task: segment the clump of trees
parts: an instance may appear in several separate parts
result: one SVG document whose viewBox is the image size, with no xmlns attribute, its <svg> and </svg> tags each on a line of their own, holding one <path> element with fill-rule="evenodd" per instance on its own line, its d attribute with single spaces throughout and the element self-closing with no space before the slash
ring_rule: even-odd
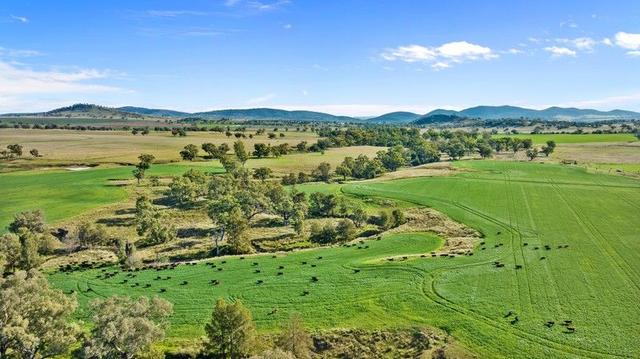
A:
<svg viewBox="0 0 640 359">
<path fill-rule="evenodd" d="M 198 154 L 198 147 L 192 144 L 187 144 L 189 145 L 184 146 L 183 150 L 181 150 L 179 154 L 180 154 L 181 158 L 184 160 L 192 161 L 197 158 Z"/>
<path fill-rule="evenodd" d="M 33 269 L 29 271 L 18 271 L 6 277 L 0 275 L 0 332 L 0 358 L 17 357 L 26 359 L 45 358 L 66 353 L 72 345 L 76 342 L 79 331 L 78 327 L 70 320 L 77 306 L 75 298 L 65 296 L 61 291 L 52 288 L 45 277 Z M 0 273 L 4 271 L 0 262 Z"/>
<path fill-rule="evenodd" d="M 89 338 L 83 344 L 82 353 L 85 358 L 112 358 L 131 359 L 149 350 L 151 345 L 163 339 L 165 333 L 164 329 L 167 323 L 167 319 L 173 312 L 171 303 L 163 299 L 155 297 L 151 299 L 144 297 L 134 299 L 127 297 L 116 296 L 103 300 L 97 300 L 91 303 L 91 308 L 93 312 L 93 325 Z"/>
<path fill-rule="evenodd" d="M 136 230 L 139 236 L 144 236 L 143 244 L 150 245 L 165 243 L 174 240 L 176 237 L 176 230 L 171 221 L 168 221 L 164 212 L 152 204 L 149 198 L 145 196 L 139 196 L 136 201 L 135 217 L 136 221 Z M 126 257 L 130 257 L 128 254 Z"/>
<path fill-rule="evenodd" d="M 248 357 L 252 352 L 255 347 L 256 341 L 256 333 L 255 328 L 250 311 L 239 301 L 228 303 L 223 299 L 218 299 L 213 310 L 210 321 L 205 327 L 206 339 L 203 350 L 205 354 L 215 357 L 224 358 L 239 358 Z"/>
<path fill-rule="evenodd" d="M 5 234 L 0 237 L 0 257 L 3 257 L 5 262 L 5 270 L 12 271 L 17 269 L 22 270 L 28 270 L 36 268 L 41 264 L 41 254 L 49 254 L 55 245 L 55 240 L 52 235 L 48 233 L 43 213 L 39 210 L 33 211 L 22 212 L 16 215 L 8 227 L 9 233 Z"/>
</svg>

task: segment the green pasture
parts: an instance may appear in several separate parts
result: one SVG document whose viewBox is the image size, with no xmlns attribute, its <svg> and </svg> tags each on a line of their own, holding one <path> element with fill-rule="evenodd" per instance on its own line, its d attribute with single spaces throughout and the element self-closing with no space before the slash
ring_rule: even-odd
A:
<svg viewBox="0 0 640 359">
<path fill-rule="evenodd" d="M 551 140 L 555 141 L 558 144 L 591 143 L 598 142 L 628 142 L 635 141 L 636 137 L 632 133 L 609 134 L 526 134 L 516 134 L 512 135 L 498 134 L 493 136 L 494 138 L 507 137 L 519 138 L 523 139 L 527 138 L 531 138 L 536 145 L 542 145 Z"/>
<path fill-rule="evenodd" d="M 538 358 L 596 358 L 640 356 L 637 335 L 640 331 L 640 307 L 636 304 L 640 293 L 640 224 L 636 215 L 640 210 L 640 182 L 631 178 L 588 173 L 580 168 L 525 162 L 467 161 L 456 164 L 471 170 L 449 177 L 414 178 L 382 182 L 370 181 L 330 187 L 330 191 L 341 191 L 355 198 L 386 199 L 434 208 L 480 231 L 484 237 L 471 256 L 433 258 L 428 254 L 443 242 L 431 234 L 406 234 L 387 236 L 350 247 L 323 248 L 286 254 L 222 258 L 214 260 L 215 268 L 203 263 L 158 272 L 151 270 L 136 272 L 132 279 L 121 273 L 103 280 L 101 269 L 51 274 L 51 281 L 66 292 L 75 291 L 81 304 L 79 317 L 87 319 L 86 304 L 91 299 L 117 294 L 162 296 L 174 303 L 175 311 L 167 342 L 187 340 L 202 333 L 213 303 L 219 297 L 243 300 L 251 309 L 260 330 L 271 331 L 292 312 L 302 313 L 308 326 L 314 330 L 345 327 L 378 328 L 423 325 L 441 328 L 481 357 Z M 570 334 L 562 322 L 569 319 L 576 332 Z M 389 256 L 405 256 L 409 259 L 388 261 Z M 495 267 L 494 261 L 502 262 L 505 267 Z M 215 279 L 221 282 L 217 285 L 208 284 Z"/>
<path fill-rule="evenodd" d="M 1 233 L 16 213 L 22 211 L 40 209 L 44 211 L 49 223 L 53 223 L 82 213 L 93 208 L 125 200 L 128 196 L 127 189 L 118 185 L 117 180 L 132 180 L 133 166 L 106 168 L 95 167 L 80 171 L 60 170 L 41 170 L 0 173 L 0 195 L 2 206 L 0 206 L 0 231 Z M 179 175 L 192 168 L 210 172 L 222 172 L 223 170 L 217 163 L 213 164 L 209 162 L 183 163 L 153 165 L 146 176 L 172 176 Z"/>
</svg>

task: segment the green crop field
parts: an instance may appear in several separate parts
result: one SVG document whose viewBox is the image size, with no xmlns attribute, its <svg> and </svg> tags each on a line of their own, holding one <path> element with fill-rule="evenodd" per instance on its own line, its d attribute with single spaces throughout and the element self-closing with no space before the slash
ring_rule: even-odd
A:
<svg viewBox="0 0 640 359">
<path fill-rule="evenodd" d="M 529 358 L 534 357 L 640 357 L 640 347 L 636 345 L 640 314 L 637 299 L 640 295 L 640 224 L 636 218 L 640 208 L 640 182 L 630 178 L 589 173 L 579 168 L 536 163 L 487 161 L 465 161 L 457 164 L 470 170 L 448 177 L 414 178 L 382 182 L 371 181 L 331 187 L 329 191 L 341 191 L 356 198 L 386 198 L 434 208 L 480 231 L 484 237 L 471 256 L 433 258 L 427 254 L 443 242 L 431 233 L 411 233 L 388 235 L 379 240 L 368 240 L 356 246 L 324 248 L 286 254 L 222 258 L 192 266 L 182 265 L 172 270 L 142 270 L 129 276 L 121 272 L 105 280 L 101 269 L 51 274 L 51 282 L 68 292 L 75 291 L 81 304 L 80 317 L 87 318 L 86 305 L 89 300 L 114 294 L 141 295 L 158 295 L 174 302 L 175 312 L 167 342 L 186 340 L 202 333 L 213 303 L 219 297 L 242 299 L 251 310 L 261 331 L 272 330 L 293 311 L 301 312 L 312 329 L 343 327 L 375 328 L 426 325 L 443 329 L 481 357 Z M 570 334 L 562 323 L 570 319 L 576 331 Z M 388 256 L 410 256 L 407 260 L 387 261 Z M 504 267 L 493 266 L 494 261 L 504 262 Z M 212 285 L 209 281 L 218 279 L 219 285 Z M 556 323 L 550 327 L 545 325 L 549 320 Z"/>
<path fill-rule="evenodd" d="M 511 137 L 524 139 L 525 138 L 531 138 L 536 145 L 541 145 L 546 143 L 546 141 L 552 140 L 559 144 L 589 143 L 606 142 L 631 142 L 637 140 L 632 133 L 622 133 L 618 134 L 524 134 L 506 135 L 502 134 L 498 135 L 494 135 L 494 137 Z"/>
</svg>

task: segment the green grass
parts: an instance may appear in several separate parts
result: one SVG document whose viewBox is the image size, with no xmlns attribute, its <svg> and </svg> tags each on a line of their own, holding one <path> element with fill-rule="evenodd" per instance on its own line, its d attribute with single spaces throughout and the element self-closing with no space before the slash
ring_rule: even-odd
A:
<svg viewBox="0 0 640 359">
<path fill-rule="evenodd" d="M 97 168 L 80 171 L 53 170 L 20 171 L 0 174 L 0 195 L 2 202 L 0 209 L 0 234 L 16 213 L 22 211 L 40 209 L 44 211 L 48 222 L 52 223 L 75 216 L 94 208 L 125 200 L 128 196 L 127 190 L 117 185 L 111 180 L 131 179 L 133 167 Z M 180 175 L 190 168 L 196 168 L 204 171 L 221 172 L 221 168 L 210 163 L 203 162 L 199 163 L 184 163 L 153 165 L 146 176 L 169 176 Z"/>
<path fill-rule="evenodd" d="M 67 291 L 76 289 L 81 305 L 80 317 L 87 318 L 86 304 L 89 299 L 117 294 L 138 295 L 158 295 L 174 302 L 175 310 L 168 341 L 180 341 L 202 334 L 202 325 L 208 318 L 212 304 L 219 297 L 241 299 L 249 306 L 261 330 L 272 330 L 293 311 L 301 312 L 311 329 L 343 327 L 376 328 L 424 325 L 442 328 L 481 357 L 531 358 L 634 357 L 640 356 L 640 347 L 636 345 L 640 312 L 637 300 L 640 295 L 640 224 L 636 218 L 640 207 L 640 181 L 625 177 L 591 174 L 580 168 L 524 162 L 470 161 L 456 164 L 474 170 L 449 177 L 414 178 L 383 182 L 366 182 L 330 187 L 330 191 L 340 190 L 350 195 L 392 199 L 435 208 L 483 233 L 485 244 L 477 247 L 473 255 L 454 258 L 413 258 L 406 261 L 386 261 L 385 257 L 428 252 L 441 244 L 441 240 L 429 234 L 403 234 L 365 242 L 369 249 L 339 247 L 296 252 L 274 259 L 267 255 L 240 260 L 237 256 L 214 262 L 225 269 L 221 272 L 201 264 L 161 272 L 143 271 L 122 285 L 123 273 L 109 280 L 98 279 L 99 270 L 51 275 L 52 283 Z M 572 320 L 577 332 L 568 335 L 560 324 L 564 320 Z M 150 289 L 130 286 L 136 282 L 153 285 Z M 208 286 L 209 279 L 220 279 L 220 286 Z M 495 268 L 491 263 L 498 260 L 506 264 L 504 268 Z M 169 280 L 153 280 L 157 274 L 173 277 Z M 553 319 L 557 325 L 548 329 L 543 323 Z M 279 264 L 284 266 L 284 275 L 276 276 Z M 262 273 L 254 273 L 254 260 Z M 318 283 L 310 281 L 313 275 L 318 277 Z M 517 314 L 519 322 L 510 323 Z M 570 245 L 558 250 L 558 245 Z"/>
<path fill-rule="evenodd" d="M 603 142 L 629 142 L 637 140 L 633 134 L 625 133 L 620 134 L 524 134 L 508 135 L 500 134 L 492 136 L 495 138 L 503 137 L 526 138 L 531 138 L 536 145 L 542 145 L 546 143 L 546 141 L 553 140 L 558 144 L 586 143 Z"/>
<path fill-rule="evenodd" d="M 136 278 L 128 278 L 124 271 L 109 279 L 97 279 L 102 271 L 97 269 L 68 274 L 58 273 L 50 275 L 51 281 L 66 292 L 77 291 L 80 304 L 79 317 L 85 319 L 89 316 L 85 306 L 91 299 L 114 295 L 158 295 L 174 303 L 174 312 L 169 336 L 192 340 L 203 334 L 203 328 L 210 315 L 215 299 L 220 297 L 241 299 L 250 306 L 258 326 L 263 330 L 276 329 L 282 321 L 286 320 L 294 309 L 304 314 L 312 328 L 352 327 L 357 326 L 380 327 L 390 323 L 385 316 L 374 318 L 369 315 L 374 312 L 384 313 L 388 304 L 396 302 L 401 294 L 411 292 L 413 286 L 421 282 L 421 274 L 411 269 L 410 261 L 386 266 L 386 257 L 390 254 L 412 254 L 427 253 L 441 246 L 444 241 L 433 234 L 419 232 L 389 235 L 380 241 L 370 240 L 359 246 L 326 248 L 302 251 L 287 255 L 279 254 L 276 259 L 269 254 L 251 256 L 241 259 L 237 256 L 213 260 L 217 267 L 213 269 L 202 262 L 194 266 L 183 265 L 173 270 L 145 270 L 136 272 Z M 399 324 L 408 324 L 407 318 L 399 317 L 393 322 Z M 210 284 L 210 279 L 217 279 L 222 284 L 215 286 Z M 142 288 L 146 284 L 152 284 L 150 289 Z M 272 309 L 278 309 L 277 313 L 271 315 Z M 264 280 L 263 284 L 257 284 L 257 280 Z M 165 288 L 167 292 L 161 293 L 160 288 Z M 309 291 L 309 295 L 302 295 L 305 290 Z M 312 280 L 313 276 L 318 278 L 317 283 Z M 355 273 L 354 269 L 360 269 L 360 273 Z M 136 282 L 141 285 L 132 287 Z M 123 279 L 129 279 L 125 285 Z M 389 267 L 381 272 L 382 267 Z M 262 273 L 255 273 L 258 268 Z M 85 291 L 90 287 L 92 292 Z"/>
</svg>

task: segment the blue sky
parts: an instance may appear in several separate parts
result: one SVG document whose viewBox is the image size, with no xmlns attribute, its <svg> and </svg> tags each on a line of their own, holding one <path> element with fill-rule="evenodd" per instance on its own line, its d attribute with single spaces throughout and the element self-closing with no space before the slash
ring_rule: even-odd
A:
<svg viewBox="0 0 640 359">
<path fill-rule="evenodd" d="M 225 108 L 273 107 L 314 110 L 360 116 L 403 110 L 423 113 L 438 107 L 458 109 L 476 105 L 515 105 L 539 108 L 555 105 L 606 109 L 621 108 L 640 111 L 640 2 L 636 1 L 328 1 L 295 0 L 142 1 L 63 1 L 3 0 L 0 4 L 0 112 L 45 110 L 78 102 L 96 103 L 110 106 L 131 105 L 195 111 Z"/>
</svg>

